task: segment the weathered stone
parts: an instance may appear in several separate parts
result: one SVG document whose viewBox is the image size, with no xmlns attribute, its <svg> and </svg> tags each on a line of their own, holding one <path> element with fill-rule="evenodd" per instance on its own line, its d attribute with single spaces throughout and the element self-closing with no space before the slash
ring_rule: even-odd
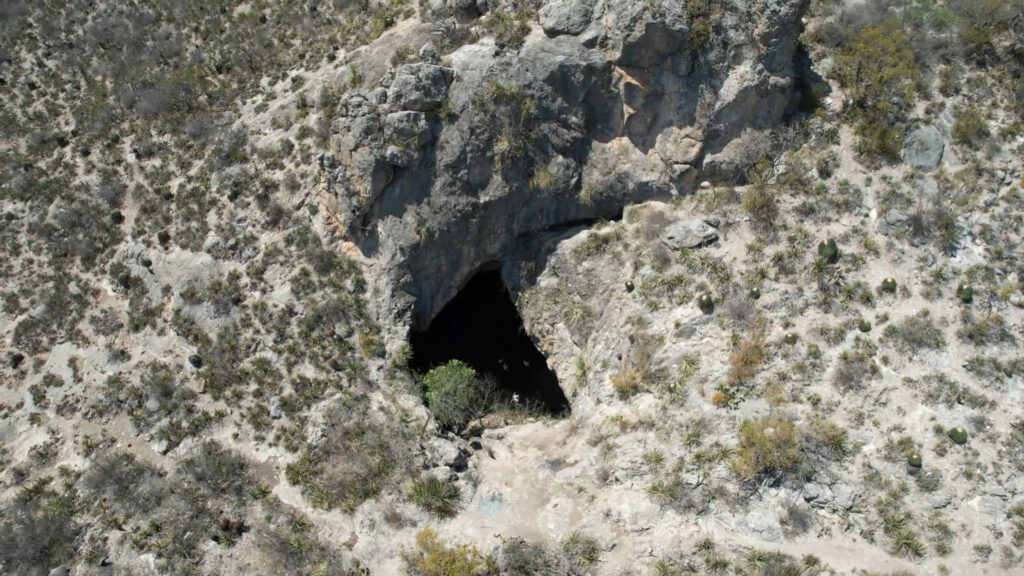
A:
<svg viewBox="0 0 1024 576">
<path fill-rule="evenodd" d="M 541 25 L 547 35 L 554 36 L 564 34 L 577 35 L 581 33 L 591 24 L 596 0 L 555 0 L 544 5 L 538 13 Z"/>
<path fill-rule="evenodd" d="M 688 218 L 669 225 L 659 235 L 660 240 L 671 249 L 676 250 L 683 248 L 695 248 L 705 246 L 716 241 L 719 237 L 717 229 L 702 218 Z"/>
<path fill-rule="evenodd" d="M 891 208 L 879 222 L 879 229 L 882 234 L 889 234 L 903 232 L 909 229 L 910 225 L 910 217 L 897 209 Z"/>
<path fill-rule="evenodd" d="M 388 101 L 401 110 L 429 111 L 437 109 L 448 92 L 448 87 L 455 75 L 451 69 L 428 63 L 415 63 L 401 66 L 398 70 L 388 92 Z"/>
<path fill-rule="evenodd" d="M 400 111 L 386 115 L 383 124 L 386 141 L 405 147 L 420 148 L 430 140 L 431 128 L 423 112 L 411 111 Z"/>
<path fill-rule="evenodd" d="M 903 152 L 903 162 L 910 167 L 926 170 L 933 170 L 937 168 L 942 158 L 945 146 L 944 140 L 940 132 L 933 125 L 920 125 L 911 130 L 905 138 Z"/>
<path fill-rule="evenodd" d="M 520 50 L 502 49 L 489 40 L 464 45 L 446 56 L 444 67 L 432 63 L 430 53 L 421 62 L 401 65 L 379 83 L 387 89 L 386 104 L 355 91 L 340 104 L 331 139 L 334 168 L 327 170 L 325 181 L 337 219 L 348 238 L 374 259 L 369 276 L 386 305 L 377 312 L 384 326 L 398 330 L 427 324 L 474 271 L 487 262 L 502 261 L 510 289 L 521 279 L 512 260 L 526 253 L 543 254 L 541 243 L 554 236 L 562 224 L 617 218 L 628 204 L 688 192 L 699 181 L 703 158 L 718 153 L 746 128 L 761 129 L 775 125 L 784 115 L 793 92 L 793 58 L 807 0 L 771 0 L 749 17 L 726 16 L 719 33 L 697 48 L 690 45 L 690 24 L 683 3 L 671 1 L 559 0 L 546 2 L 539 10 L 546 35 L 531 34 Z M 713 226 L 697 222 L 684 234 L 668 238 L 673 245 L 704 245 L 718 238 Z M 437 4 L 447 16 L 471 2 Z M 472 9 L 482 13 L 480 1 Z"/>
</svg>

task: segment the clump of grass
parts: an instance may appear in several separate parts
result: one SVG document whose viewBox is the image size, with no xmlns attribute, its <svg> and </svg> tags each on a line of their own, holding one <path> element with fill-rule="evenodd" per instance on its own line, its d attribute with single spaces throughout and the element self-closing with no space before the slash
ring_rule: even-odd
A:
<svg viewBox="0 0 1024 576">
<path fill-rule="evenodd" d="M 490 34 L 494 36 L 496 44 L 514 49 L 521 48 L 530 32 L 530 26 L 528 20 L 532 12 L 526 2 L 516 2 L 513 10 L 501 9 L 494 9 L 488 17 L 483 22 L 484 29 Z"/>
<path fill-rule="evenodd" d="M 41 478 L 22 488 L 13 499 L 0 510 L 0 565 L 13 576 L 34 576 L 47 573 L 52 569 L 71 561 L 76 555 L 75 542 L 82 529 L 76 517 L 81 505 L 78 494 L 73 485 L 74 479 L 72 475 L 64 474 L 62 485 L 56 489 L 49 487 L 53 479 Z"/>
<path fill-rule="evenodd" d="M 325 509 L 339 508 L 350 513 L 366 500 L 376 496 L 392 483 L 394 479 L 407 464 L 411 446 L 411 432 L 393 415 L 375 415 L 363 403 L 341 400 L 330 407 L 325 417 L 325 437 L 329 440 L 307 445 L 296 460 L 285 467 L 286 478 L 290 483 L 301 487 L 304 494 L 315 506 Z"/>
<path fill-rule="evenodd" d="M 947 343 L 944 332 L 936 323 L 929 310 L 923 309 L 915 315 L 908 317 L 898 324 L 889 324 L 884 331 L 884 336 L 893 342 L 897 347 L 909 352 L 915 352 L 922 349 L 939 349 L 945 347 Z"/>
<path fill-rule="evenodd" d="M 954 142 L 973 148 L 977 148 L 991 135 L 986 120 L 978 109 L 971 107 L 964 107 L 957 110 L 954 117 L 954 121 L 951 132 Z"/>
<path fill-rule="evenodd" d="M 439 479 L 431 474 L 412 481 L 407 494 L 409 500 L 436 517 L 443 519 L 454 517 L 457 513 L 461 504 L 461 491 L 457 485 L 452 482 Z"/>
<path fill-rule="evenodd" d="M 499 555 L 499 563 L 502 576 L 555 576 L 569 573 L 564 558 L 542 545 L 529 542 L 521 538 L 509 538 L 503 540 Z"/>
<path fill-rule="evenodd" d="M 765 360 L 766 354 L 764 343 L 766 328 L 764 321 L 758 321 L 752 328 L 749 337 L 738 345 L 731 354 L 729 360 L 730 366 L 727 378 L 728 385 L 733 386 L 750 381 L 757 375 L 757 371 Z"/>
<path fill-rule="evenodd" d="M 416 535 L 416 544 L 414 549 L 403 553 L 403 559 L 410 574 L 417 576 L 498 576 L 497 564 L 491 556 L 482 554 L 475 548 L 466 544 L 448 545 L 441 541 L 436 532 L 427 526 Z"/>
<path fill-rule="evenodd" d="M 1007 327 L 1005 318 L 997 314 L 991 314 L 980 318 L 969 310 L 964 310 L 961 315 L 963 326 L 957 333 L 959 338 L 976 346 L 986 346 L 1004 343 L 1011 343 L 1015 341 L 1014 336 Z"/>
<path fill-rule="evenodd" d="M 596 539 L 577 531 L 572 533 L 562 541 L 562 551 L 566 558 L 572 566 L 578 569 L 587 569 L 592 567 L 600 560 L 601 552 L 601 548 Z"/>
</svg>

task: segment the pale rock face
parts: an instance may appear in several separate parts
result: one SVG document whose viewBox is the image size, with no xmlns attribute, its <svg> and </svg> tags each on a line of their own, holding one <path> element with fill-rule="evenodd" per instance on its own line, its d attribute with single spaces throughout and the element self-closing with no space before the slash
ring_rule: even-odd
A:
<svg viewBox="0 0 1024 576">
<path fill-rule="evenodd" d="M 718 239 L 718 231 L 716 226 L 701 218 L 687 218 L 666 227 L 659 235 L 662 242 L 671 249 L 676 250 L 683 248 L 695 248 L 707 245 L 714 242 Z"/>
<path fill-rule="evenodd" d="M 942 135 L 937 128 L 931 125 L 923 125 L 915 128 L 907 134 L 904 144 L 903 155 L 903 162 L 911 167 L 929 171 L 936 169 L 941 161 L 945 147 L 945 142 Z"/>
<path fill-rule="evenodd" d="M 395 331 L 395 346 L 408 325 L 424 327 L 470 275 L 488 262 L 501 261 L 505 282 L 514 289 L 523 282 L 517 278 L 519 245 L 536 242 L 561 225 L 618 217 L 626 204 L 685 193 L 698 181 L 704 157 L 717 154 L 746 127 L 766 128 L 780 121 L 792 96 L 793 58 L 807 0 L 777 0 L 765 3 L 734 0 L 721 8 L 721 31 L 704 46 L 690 47 L 690 25 L 683 3 L 659 0 L 652 3 L 620 0 L 561 0 L 546 2 L 538 11 L 544 34 L 532 33 L 521 50 L 499 49 L 489 40 L 463 46 L 444 58 L 444 65 L 426 63 L 404 64 L 382 81 L 386 102 L 353 94 L 339 108 L 344 114 L 335 123 L 325 180 L 346 233 L 375 262 L 370 281 L 383 293 L 379 321 Z M 471 2 L 448 2 L 445 11 L 461 15 L 483 12 Z"/>
</svg>

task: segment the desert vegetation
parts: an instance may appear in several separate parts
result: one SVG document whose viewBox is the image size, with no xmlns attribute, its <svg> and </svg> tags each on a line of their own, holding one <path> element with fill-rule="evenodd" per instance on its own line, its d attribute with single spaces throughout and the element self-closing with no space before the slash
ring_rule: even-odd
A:
<svg viewBox="0 0 1024 576">
<path fill-rule="evenodd" d="M 65 574 L 600 575 L 1015 574 L 1024 566 L 1024 406 L 1022 402 L 1024 131 L 1024 4 L 1019 0 L 880 0 L 811 2 L 562 0 L 251 2 L 0 1 L 0 535 L 0 573 L 24 576 Z M 448 358 L 419 366 L 413 338 L 483 269 L 494 270 L 567 405 L 559 417 L 523 394 L 530 382 L 507 382 L 507 361 L 488 367 Z"/>
</svg>

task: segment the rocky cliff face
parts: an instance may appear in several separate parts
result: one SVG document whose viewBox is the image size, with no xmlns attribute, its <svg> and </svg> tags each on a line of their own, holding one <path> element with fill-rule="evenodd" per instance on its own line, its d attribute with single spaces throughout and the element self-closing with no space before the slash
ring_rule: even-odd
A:
<svg viewBox="0 0 1024 576">
<path fill-rule="evenodd" d="M 463 45 L 442 58 L 432 44 L 423 45 L 418 62 L 398 66 L 376 86 L 350 92 L 339 105 L 329 152 L 321 160 L 329 193 L 346 235 L 374 260 L 390 308 L 380 312 L 385 324 L 424 327 L 475 270 L 487 263 L 501 261 L 506 284 L 517 289 L 535 268 L 518 257 L 520 245 L 529 244 L 531 254 L 543 253 L 543 239 L 574 223 L 616 218 L 626 204 L 684 193 L 699 179 L 704 162 L 717 154 L 746 127 L 768 127 L 781 120 L 794 94 L 793 60 L 807 0 L 730 1 L 709 12 L 673 1 L 559 0 L 546 2 L 539 10 L 540 29 L 532 29 L 519 50 L 487 40 Z M 434 10 L 463 20 L 441 20 L 436 29 L 451 32 L 487 10 L 486 3 L 451 2 Z"/>
</svg>

